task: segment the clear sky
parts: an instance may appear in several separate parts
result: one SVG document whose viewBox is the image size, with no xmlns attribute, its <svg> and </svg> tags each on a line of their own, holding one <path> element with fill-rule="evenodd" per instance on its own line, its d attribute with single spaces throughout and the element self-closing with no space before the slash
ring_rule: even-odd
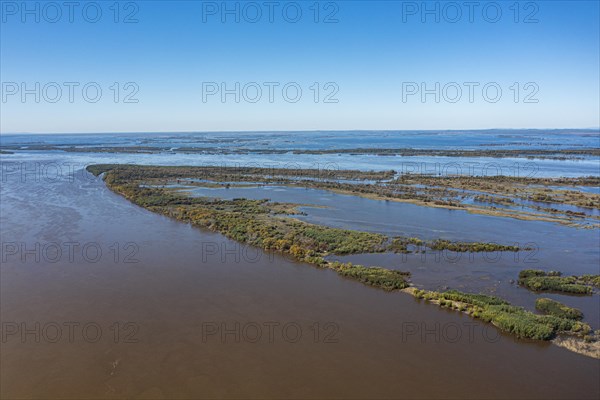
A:
<svg viewBox="0 0 600 400">
<path fill-rule="evenodd" d="M 120 2 L 116 8 L 114 1 L 80 2 L 70 7 L 61 2 L 1 2 L 0 67 L 2 86 L 1 133 L 166 131 L 416 129 L 556 128 L 599 127 L 600 16 L 599 1 L 510 1 L 484 2 L 320 1 L 260 1 L 254 2 L 150 1 Z"/>
</svg>

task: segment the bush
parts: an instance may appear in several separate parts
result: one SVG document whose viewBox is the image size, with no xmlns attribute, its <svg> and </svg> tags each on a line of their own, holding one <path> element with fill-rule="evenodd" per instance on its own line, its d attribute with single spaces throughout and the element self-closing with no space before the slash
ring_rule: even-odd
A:
<svg viewBox="0 0 600 400">
<path fill-rule="evenodd" d="M 558 317 L 576 320 L 580 320 L 583 318 L 583 314 L 580 310 L 573 308 L 567 306 L 557 301 L 551 299 L 545 298 L 538 298 L 536 302 L 535 306 L 538 310 L 547 314 L 553 315 Z"/>
<path fill-rule="evenodd" d="M 534 291 L 552 291 L 579 294 L 589 294 L 593 293 L 592 287 L 584 284 L 575 276 L 563 277 L 560 272 L 545 272 L 541 270 L 524 270 L 519 273 L 519 278 L 518 283 L 527 288 Z"/>
<path fill-rule="evenodd" d="M 510 246 L 493 243 L 471 242 L 452 242 L 447 240 L 439 239 L 427 244 L 432 250 L 447 250 L 457 252 L 483 252 L 506 251 L 510 251 L 515 252 L 521 250 L 516 246 Z"/>
<path fill-rule="evenodd" d="M 403 289 L 409 286 L 406 279 L 409 274 L 405 272 L 387 269 L 379 267 L 367 267 L 359 265 L 354 265 L 350 263 L 343 264 L 341 263 L 332 263 L 330 268 L 335 270 L 339 275 L 359 281 L 366 284 L 387 290 Z"/>
<path fill-rule="evenodd" d="M 595 342 L 595 338 L 593 336 L 589 335 L 585 335 L 584 338 L 584 340 L 588 343 L 590 343 Z"/>
</svg>

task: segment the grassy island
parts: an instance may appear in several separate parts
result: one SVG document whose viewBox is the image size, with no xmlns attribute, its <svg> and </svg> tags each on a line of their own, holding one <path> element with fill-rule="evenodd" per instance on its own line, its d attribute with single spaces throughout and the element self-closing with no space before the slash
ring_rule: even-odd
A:
<svg viewBox="0 0 600 400">
<path fill-rule="evenodd" d="M 576 276 L 568 276 L 564 277 L 561 272 L 553 271 L 546 272 L 542 270 L 537 270 L 529 269 L 520 271 L 518 281 L 519 285 L 523 286 L 531 290 L 539 292 L 548 291 L 577 294 L 593 294 L 593 286 L 597 287 L 600 280 L 600 276 L 596 275 L 585 275 L 580 277 Z"/>
<path fill-rule="evenodd" d="M 470 242 L 453 242 L 446 240 L 441 240 L 439 239 L 432 242 L 429 247 L 434 250 L 448 250 L 456 252 L 486 252 L 505 251 L 516 252 L 520 250 L 531 250 L 530 248 L 520 249 L 518 246 L 502 245 L 494 243 Z"/>
<path fill-rule="evenodd" d="M 422 251 L 426 248 L 436 251 L 441 251 L 446 250 L 454 252 L 515 252 L 523 250 L 532 250 L 529 247 L 521 248 L 519 246 L 503 245 L 495 243 L 475 242 L 459 242 L 442 239 L 438 239 L 431 241 L 424 241 L 418 238 L 410 237 L 394 237 L 389 247 L 390 250 L 399 253 L 411 253 L 409 246 L 417 247 L 416 251 Z"/>
<path fill-rule="evenodd" d="M 464 312 L 476 319 L 491 323 L 501 330 L 522 338 L 541 340 L 551 340 L 559 333 L 583 337 L 588 336 L 592 331 L 590 326 L 571 316 L 572 311 L 564 311 L 562 315 L 545 302 L 543 306 L 553 310 L 546 315 L 539 315 L 517 306 L 512 305 L 506 301 L 497 297 L 480 294 L 472 294 L 455 291 L 440 292 L 412 289 L 411 292 L 416 298 L 425 300 L 445 308 L 453 309 Z"/>
</svg>

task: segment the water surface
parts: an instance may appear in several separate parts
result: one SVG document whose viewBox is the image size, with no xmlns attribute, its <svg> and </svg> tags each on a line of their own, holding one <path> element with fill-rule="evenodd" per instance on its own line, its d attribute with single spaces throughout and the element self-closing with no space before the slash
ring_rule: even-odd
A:
<svg viewBox="0 0 600 400">
<path fill-rule="evenodd" d="M 56 261 L 47 255 L 38 261 L 29 254 L 23 258 L 10 255 L 0 264 L 1 323 L 25 323 L 27 327 L 68 322 L 99 324 L 104 332 L 95 344 L 77 337 L 53 343 L 27 335 L 23 344 L 18 335 L 2 340 L 0 395 L 4 398 L 282 398 L 453 398 L 597 398 L 600 393 L 598 361 L 543 343 L 530 343 L 499 334 L 494 327 L 478 324 L 466 316 L 421 303 L 407 295 L 377 290 L 310 266 L 241 246 L 216 234 L 194 228 L 140 208 L 107 190 L 103 182 L 80 171 L 73 179 L 46 180 L 8 179 L 1 184 L 1 243 L 23 243 L 29 249 L 54 243 L 94 243 L 105 251 L 98 261 L 92 263 L 76 251 L 73 262 L 65 254 Z M 296 343 L 275 334 L 273 341 L 248 342 L 248 335 L 203 338 L 203 325 L 227 323 L 230 328 L 237 322 L 245 326 L 251 323 L 299 324 L 303 333 Z M 115 323 L 135 322 L 137 343 L 115 342 L 110 328 Z M 333 342 L 324 343 L 322 334 L 316 342 L 311 329 L 316 324 L 334 323 L 337 329 Z M 132 242 L 138 247 L 132 263 L 125 262 L 124 246 Z M 406 334 L 420 326 L 438 334 Z M 117 258 L 110 248 L 116 243 L 122 251 Z M 449 329 L 462 328 L 458 341 Z M 468 337 L 468 326 L 474 329 L 473 341 Z"/>
</svg>

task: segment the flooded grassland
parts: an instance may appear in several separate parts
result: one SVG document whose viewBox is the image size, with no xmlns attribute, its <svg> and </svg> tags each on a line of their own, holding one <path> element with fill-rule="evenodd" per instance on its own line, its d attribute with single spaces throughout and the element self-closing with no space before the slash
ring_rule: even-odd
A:
<svg viewBox="0 0 600 400">
<path fill-rule="evenodd" d="M 548 170 L 534 177 L 514 176 L 489 179 L 432 174 L 419 176 L 392 167 L 395 156 L 336 154 L 341 163 L 321 171 L 303 167 L 328 154 L 297 154 L 304 159 L 284 168 L 166 168 L 108 165 L 79 169 L 52 179 L 37 179 L 31 166 L 51 164 L 46 172 L 66 162 L 78 165 L 121 162 L 170 165 L 210 165 L 213 156 L 152 154 L 102 153 L 23 150 L 19 148 L 2 155 L 0 303 L 1 307 L 0 398 L 285 398 L 598 398 L 600 390 L 596 332 L 600 327 L 600 305 L 596 277 L 599 272 L 598 185 L 586 160 L 539 160 Z M 181 140 L 181 146 L 205 146 L 210 137 L 198 144 L 178 135 L 136 142 L 139 147 Z M 287 146 L 307 150 L 314 141 L 299 139 Z M 247 154 L 219 154 L 238 163 L 253 157 Z M 503 148 L 517 148 L 519 139 L 506 134 Z M 96 145 L 122 147 L 121 141 L 102 139 Z M 286 150 L 286 137 L 269 142 Z M 243 135 L 230 138 L 232 147 L 242 144 Z M 396 143 L 376 143 L 383 148 L 400 148 Z M 258 138 L 251 137 L 247 145 L 255 149 Z M 349 142 L 348 149 L 364 148 L 362 144 Z M 28 163 L 26 172 L 12 167 Z M 274 161 L 288 154 L 272 154 Z"/>
<path fill-rule="evenodd" d="M 234 240 L 266 250 L 274 250 L 291 256 L 295 259 L 337 272 L 341 276 L 389 291 L 409 288 L 408 272 L 377 266 L 370 267 L 327 259 L 328 256 L 387 252 L 406 253 L 449 250 L 460 253 L 518 252 L 522 250 L 531 251 L 534 247 L 482 242 L 455 242 L 442 238 L 427 241 L 416 237 L 389 237 L 376 233 L 330 227 L 301 221 L 291 217 L 298 213 L 299 204 L 275 202 L 264 199 L 236 198 L 229 200 L 186 195 L 175 182 L 181 183 L 182 179 L 191 180 L 200 186 L 207 181 L 217 182 L 231 188 L 231 176 L 236 173 L 250 181 L 270 180 L 281 174 L 300 175 L 299 171 L 270 171 L 258 169 L 231 170 L 196 167 L 170 167 L 99 165 L 87 167 L 95 175 L 103 174 L 109 188 L 135 203 L 150 210 L 221 233 Z M 491 323 L 502 330 L 526 339 L 551 340 L 562 334 L 571 337 L 569 349 L 600 359 L 599 331 L 595 333 L 590 325 L 581 321 L 583 314 L 574 319 L 569 314 L 546 311 L 540 315 L 493 296 L 461 292 L 454 290 L 441 293 L 423 290 L 407 291 L 419 299 L 425 299 L 441 306 L 449 307 Z M 545 285 L 525 283 L 523 270 L 519 276 L 521 285 L 537 290 L 592 295 L 600 286 L 600 275 L 587 274 L 582 276 L 562 277 L 562 272 L 553 272 L 551 278 L 538 269 L 530 279 L 544 280 Z M 360 171 L 344 171 L 332 179 L 343 177 L 360 178 Z M 571 345 L 579 340 L 580 346 Z M 302 180 L 303 183 L 316 181 Z M 162 180 L 164 185 L 156 185 Z M 585 182 L 577 180 L 579 185 Z"/>
</svg>

